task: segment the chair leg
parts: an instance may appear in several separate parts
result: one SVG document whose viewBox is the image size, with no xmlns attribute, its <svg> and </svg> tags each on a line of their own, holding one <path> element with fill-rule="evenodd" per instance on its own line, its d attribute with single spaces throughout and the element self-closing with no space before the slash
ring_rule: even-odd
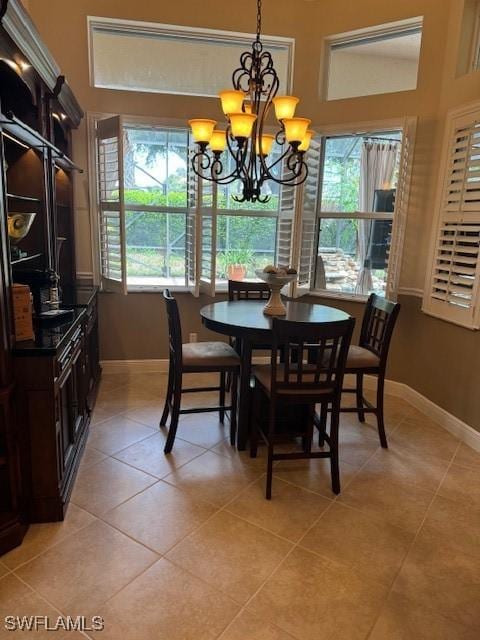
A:
<svg viewBox="0 0 480 640">
<path fill-rule="evenodd" d="M 340 493 L 340 474 L 339 465 L 338 442 L 339 414 L 339 405 L 332 407 L 331 423 L 330 430 L 330 450 L 331 472 L 332 491 L 337 495 Z"/>
<path fill-rule="evenodd" d="M 226 376 L 226 383 L 225 385 L 226 391 L 228 394 L 231 390 L 232 386 L 232 377 L 233 377 L 231 372 L 228 372 Z"/>
<path fill-rule="evenodd" d="M 171 361 L 169 363 L 169 368 L 167 388 L 165 403 L 162 415 L 160 422 L 160 426 L 165 426 L 167 421 L 170 409 L 169 408 L 171 401 L 172 403 L 173 384 L 174 378 L 173 369 L 173 365 Z"/>
<path fill-rule="evenodd" d="M 267 470 L 266 493 L 266 499 L 271 501 L 272 493 L 273 467 L 273 444 L 269 443 L 268 448 Z"/>
<path fill-rule="evenodd" d="M 302 448 L 304 453 L 311 453 L 312 449 L 312 445 L 314 428 L 315 404 L 308 407 L 308 430 L 306 434 L 302 438 Z"/>
<path fill-rule="evenodd" d="M 225 412 L 224 408 L 225 406 L 225 402 L 226 380 L 226 376 L 225 372 L 220 372 L 220 377 L 219 406 L 221 407 L 219 411 L 219 415 L 220 423 L 224 424 Z"/>
<path fill-rule="evenodd" d="M 381 444 L 382 448 L 388 448 L 388 444 L 385 430 L 384 417 L 384 374 L 379 374 L 377 382 L 377 395 L 376 412 L 377 422 L 379 437 Z"/>
<path fill-rule="evenodd" d="M 251 419 L 250 442 L 250 458 L 257 458 L 258 442 L 258 432 L 257 421 L 259 405 L 259 397 L 258 399 L 259 390 L 255 388 L 253 391 L 253 403 Z"/>
<path fill-rule="evenodd" d="M 361 423 L 365 423 L 365 412 L 363 411 L 364 407 L 363 400 L 363 373 L 357 373 L 356 378 L 356 398 L 358 414 L 358 418 Z"/>
<path fill-rule="evenodd" d="M 325 442 L 325 438 L 324 436 L 326 432 L 327 427 L 328 411 L 328 403 L 321 403 L 320 415 L 319 432 L 319 437 L 318 441 L 319 447 L 323 447 Z"/>
<path fill-rule="evenodd" d="M 237 401 L 238 379 L 237 374 L 229 373 L 231 377 L 231 399 L 230 422 L 230 445 L 235 446 L 236 441 L 237 419 Z"/>
<path fill-rule="evenodd" d="M 272 493 L 273 467 L 274 440 L 275 418 L 275 412 L 271 407 L 269 416 L 268 435 L 268 449 L 267 468 L 266 491 L 266 499 L 271 501 Z"/>
<path fill-rule="evenodd" d="M 173 387 L 173 398 L 171 419 L 166 442 L 164 449 L 164 453 L 167 454 L 171 452 L 174 444 L 180 412 L 181 396 L 181 388 L 182 380 L 181 376 L 176 376 Z"/>
</svg>

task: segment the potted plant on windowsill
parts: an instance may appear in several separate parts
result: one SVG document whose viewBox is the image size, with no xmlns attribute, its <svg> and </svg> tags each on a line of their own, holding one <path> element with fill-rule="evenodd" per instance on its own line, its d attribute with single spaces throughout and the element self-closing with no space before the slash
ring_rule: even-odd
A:
<svg viewBox="0 0 480 640">
<path fill-rule="evenodd" d="M 252 250 L 244 248 L 235 249 L 227 250 L 218 256 L 222 264 L 222 270 L 230 280 L 242 281 L 246 276 L 248 268 L 252 263 L 253 259 L 253 254 Z"/>
</svg>

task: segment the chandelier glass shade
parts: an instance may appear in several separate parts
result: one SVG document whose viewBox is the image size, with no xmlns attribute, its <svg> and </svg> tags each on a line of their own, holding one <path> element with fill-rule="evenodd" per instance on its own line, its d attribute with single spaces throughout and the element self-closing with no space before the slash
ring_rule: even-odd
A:
<svg viewBox="0 0 480 640">
<path fill-rule="evenodd" d="M 279 78 L 274 67 L 271 53 L 265 50 L 261 41 L 261 0 L 257 0 L 257 32 L 251 50 L 243 52 L 240 57 L 240 65 L 232 74 L 233 89 L 221 91 L 219 95 L 222 110 L 226 118 L 225 128 L 217 128 L 218 123 L 211 119 L 193 119 L 188 121 L 197 147 L 192 158 L 192 167 L 195 173 L 205 179 L 225 186 L 238 180 L 242 185 L 242 194 L 232 196 L 238 202 L 267 202 L 270 196 L 261 189 L 267 181 L 295 187 L 303 183 L 309 174 L 304 155 L 308 150 L 314 132 L 309 129 L 310 119 L 294 116 L 299 99 L 293 96 L 278 96 Z M 273 108 L 279 126 L 276 132 L 267 124 L 267 119 Z M 274 153 L 274 144 L 280 145 L 280 152 Z"/>
</svg>

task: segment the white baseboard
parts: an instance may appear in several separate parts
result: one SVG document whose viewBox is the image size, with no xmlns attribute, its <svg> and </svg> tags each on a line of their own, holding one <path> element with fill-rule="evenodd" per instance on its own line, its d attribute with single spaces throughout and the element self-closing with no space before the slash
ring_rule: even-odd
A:
<svg viewBox="0 0 480 640">
<path fill-rule="evenodd" d="M 385 380 L 385 393 L 401 398 L 429 417 L 460 440 L 480 452 L 480 432 L 474 429 L 406 384 L 391 380 Z M 113 374 L 164 373 L 168 373 L 168 359 L 146 359 L 142 360 L 109 360 L 100 362 L 105 374 Z M 376 388 L 376 380 L 374 376 L 365 376 L 365 386 L 368 390 Z M 268 364 L 270 360 L 269 356 L 264 357 L 260 356 L 253 359 L 254 364 Z M 347 385 L 355 383 L 353 377 L 351 381 L 347 379 Z"/>
<path fill-rule="evenodd" d="M 391 380 L 385 380 L 385 393 L 401 398 L 429 417 L 435 422 L 451 433 L 463 442 L 477 451 L 480 451 L 480 432 L 475 429 L 415 390 L 406 384 Z M 366 376 L 365 381 L 365 388 L 376 389 L 376 380 L 374 376 Z"/>
</svg>

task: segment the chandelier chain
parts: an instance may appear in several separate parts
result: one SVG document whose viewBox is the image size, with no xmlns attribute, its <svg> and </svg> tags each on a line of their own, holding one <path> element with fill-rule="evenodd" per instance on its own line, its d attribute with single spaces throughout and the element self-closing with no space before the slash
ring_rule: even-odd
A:
<svg viewBox="0 0 480 640">
<path fill-rule="evenodd" d="M 262 0 L 257 0 L 257 22 L 256 39 L 258 43 L 260 40 L 261 35 L 262 19 L 261 10 L 262 12 Z"/>
</svg>

